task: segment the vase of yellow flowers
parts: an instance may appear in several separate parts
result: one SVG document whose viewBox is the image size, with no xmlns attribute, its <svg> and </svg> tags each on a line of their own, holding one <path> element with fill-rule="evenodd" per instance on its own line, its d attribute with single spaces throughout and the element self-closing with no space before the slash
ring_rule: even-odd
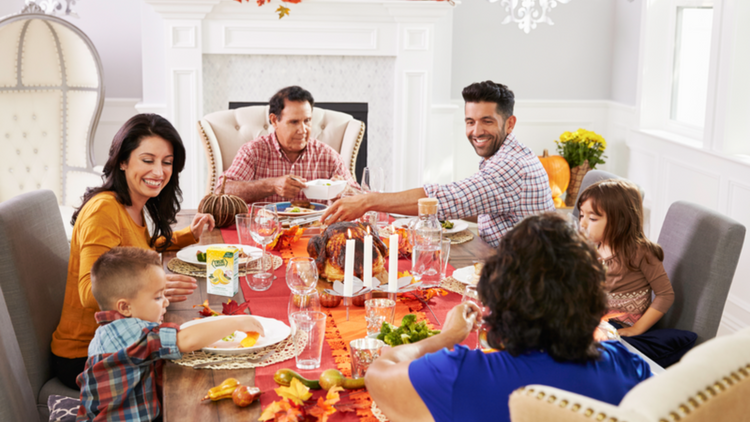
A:
<svg viewBox="0 0 750 422">
<path fill-rule="evenodd" d="M 583 178 L 588 171 L 596 168 L 597 164 L 604 164 L 604 158 L 608 158 L 602 154 L 606 148 L 606 142 L 602 136 L 594 132 L 583 129 L 579 129 L 574 132 L 564 132 L 556 142 L 558 153 L 567 161 L 570 167 L 571 174 L 565 202 L 566 206 L 574 206 Z"/>
</svg>

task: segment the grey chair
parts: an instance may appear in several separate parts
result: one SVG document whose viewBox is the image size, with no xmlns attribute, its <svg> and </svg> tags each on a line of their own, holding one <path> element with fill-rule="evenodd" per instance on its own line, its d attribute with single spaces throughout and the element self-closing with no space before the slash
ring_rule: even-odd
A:
<svg viewBox="0 0 750 422">
<path fill-rule="evenodd" d="M 621 177 L 611 173 L 601 170 L 590 170 L 584 177 L 581 184 L 572 213 L 572 216 L 577 220 L 579 217 L 579 210 L 577 204 L 580 197 L 583 191 L 589 186 L 601 180 L 610 179 L 620 179 Z M 643 201 L 645 198 L 645 193 L 643 189 L 639 187 L 639 190 Z"/>
<path fill-rule="evenodd" d="M 670 206 L 661 229 L 658 242 L 662 246 L 665 255 L 663 263 L 674 289 L 675 301 L 671 308 L 657 324 L 657 328 L 675 328 L 694 332 L 698 335 L 696 346 L 716 336 L 727 297 L 739 259 L 745 236 L 746 228 L 734 220 L 707 208 L 687 202 L 677 201 Z"/>
<path fill-rule="evenodd" d="M 58 324 L 62 309 L 65 292 L 69 254 L 69 246 L 63 226 L 57 199 L 52 191 L 40 190 L 23 194 L 0 203 L 0 259 L 0 285 L 22 357 L 22 361 L 16 360 L 17 364 L 23 364 L 37 407 L 40 420 L 48 420 L 47 397 L 51 394 L 78 397 L 80 392 L 65 387 L 57 378 L 53 378 L 50 365 L 50 347 L 52 335 Z"/>
</svg>

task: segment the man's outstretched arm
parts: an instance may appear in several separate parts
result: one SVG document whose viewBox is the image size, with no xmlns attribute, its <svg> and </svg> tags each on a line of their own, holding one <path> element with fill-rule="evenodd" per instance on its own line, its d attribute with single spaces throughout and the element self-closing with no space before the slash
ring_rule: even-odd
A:
<svg viewBox="0 0 750 422">
<path fill-rule="evenodd" d="M 326 224 L 331 224 L 342 221 L 351 221 L 360 217 L 369 211 L 374 211 L 403 214 L 408 215 L 417 215 L 418 211 L 418 200 L 427 196 L 423 188 L 416 188 L 414 189 L 392 193 L 372 193 L 347 197 L 337 200 L 324 214 L 320 220 Z"/>
</svg>

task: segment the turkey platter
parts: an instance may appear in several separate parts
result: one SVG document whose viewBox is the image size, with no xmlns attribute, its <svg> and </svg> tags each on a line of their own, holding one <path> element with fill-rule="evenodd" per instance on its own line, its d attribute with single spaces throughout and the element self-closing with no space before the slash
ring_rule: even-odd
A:
<svg viewBox="0 0 750 422">
<path fill-rule="evenodd" d="M 320 276 L 330 281 L 343 280 L 344 276 L 346 241 L 349 237 L 347 232 L 351 231 L 351 238 L 355 239 L 354 273 L 356 277 L 363 278 L 364 239 L 369 225 L 373 240 L 372 263 L 373 278 L 384 271 L 387 248 L 377 234 L 377 229 L 366 223 L 340 222 L 331 225 L 320 235 L 314 237 L 309 241 L 307 249 L 309 256 L 315 259 Z"/>
</svg>

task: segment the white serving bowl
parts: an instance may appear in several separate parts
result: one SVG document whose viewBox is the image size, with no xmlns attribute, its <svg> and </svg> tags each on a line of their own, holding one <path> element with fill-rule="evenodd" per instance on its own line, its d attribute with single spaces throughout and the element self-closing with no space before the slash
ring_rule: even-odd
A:
<svg viewBox="0 0 750 422">
<path fill-rule="evenodd" d="M 327 179 L 315 179 L 317 180 L 310 181 L 306 183 L 306 188 L 302 189 L 302 191 L 308 199 L 327 200 L 337 197 L 346 187 L 347 183 L 345 180 L 335 181 Z"/>
</svg>

